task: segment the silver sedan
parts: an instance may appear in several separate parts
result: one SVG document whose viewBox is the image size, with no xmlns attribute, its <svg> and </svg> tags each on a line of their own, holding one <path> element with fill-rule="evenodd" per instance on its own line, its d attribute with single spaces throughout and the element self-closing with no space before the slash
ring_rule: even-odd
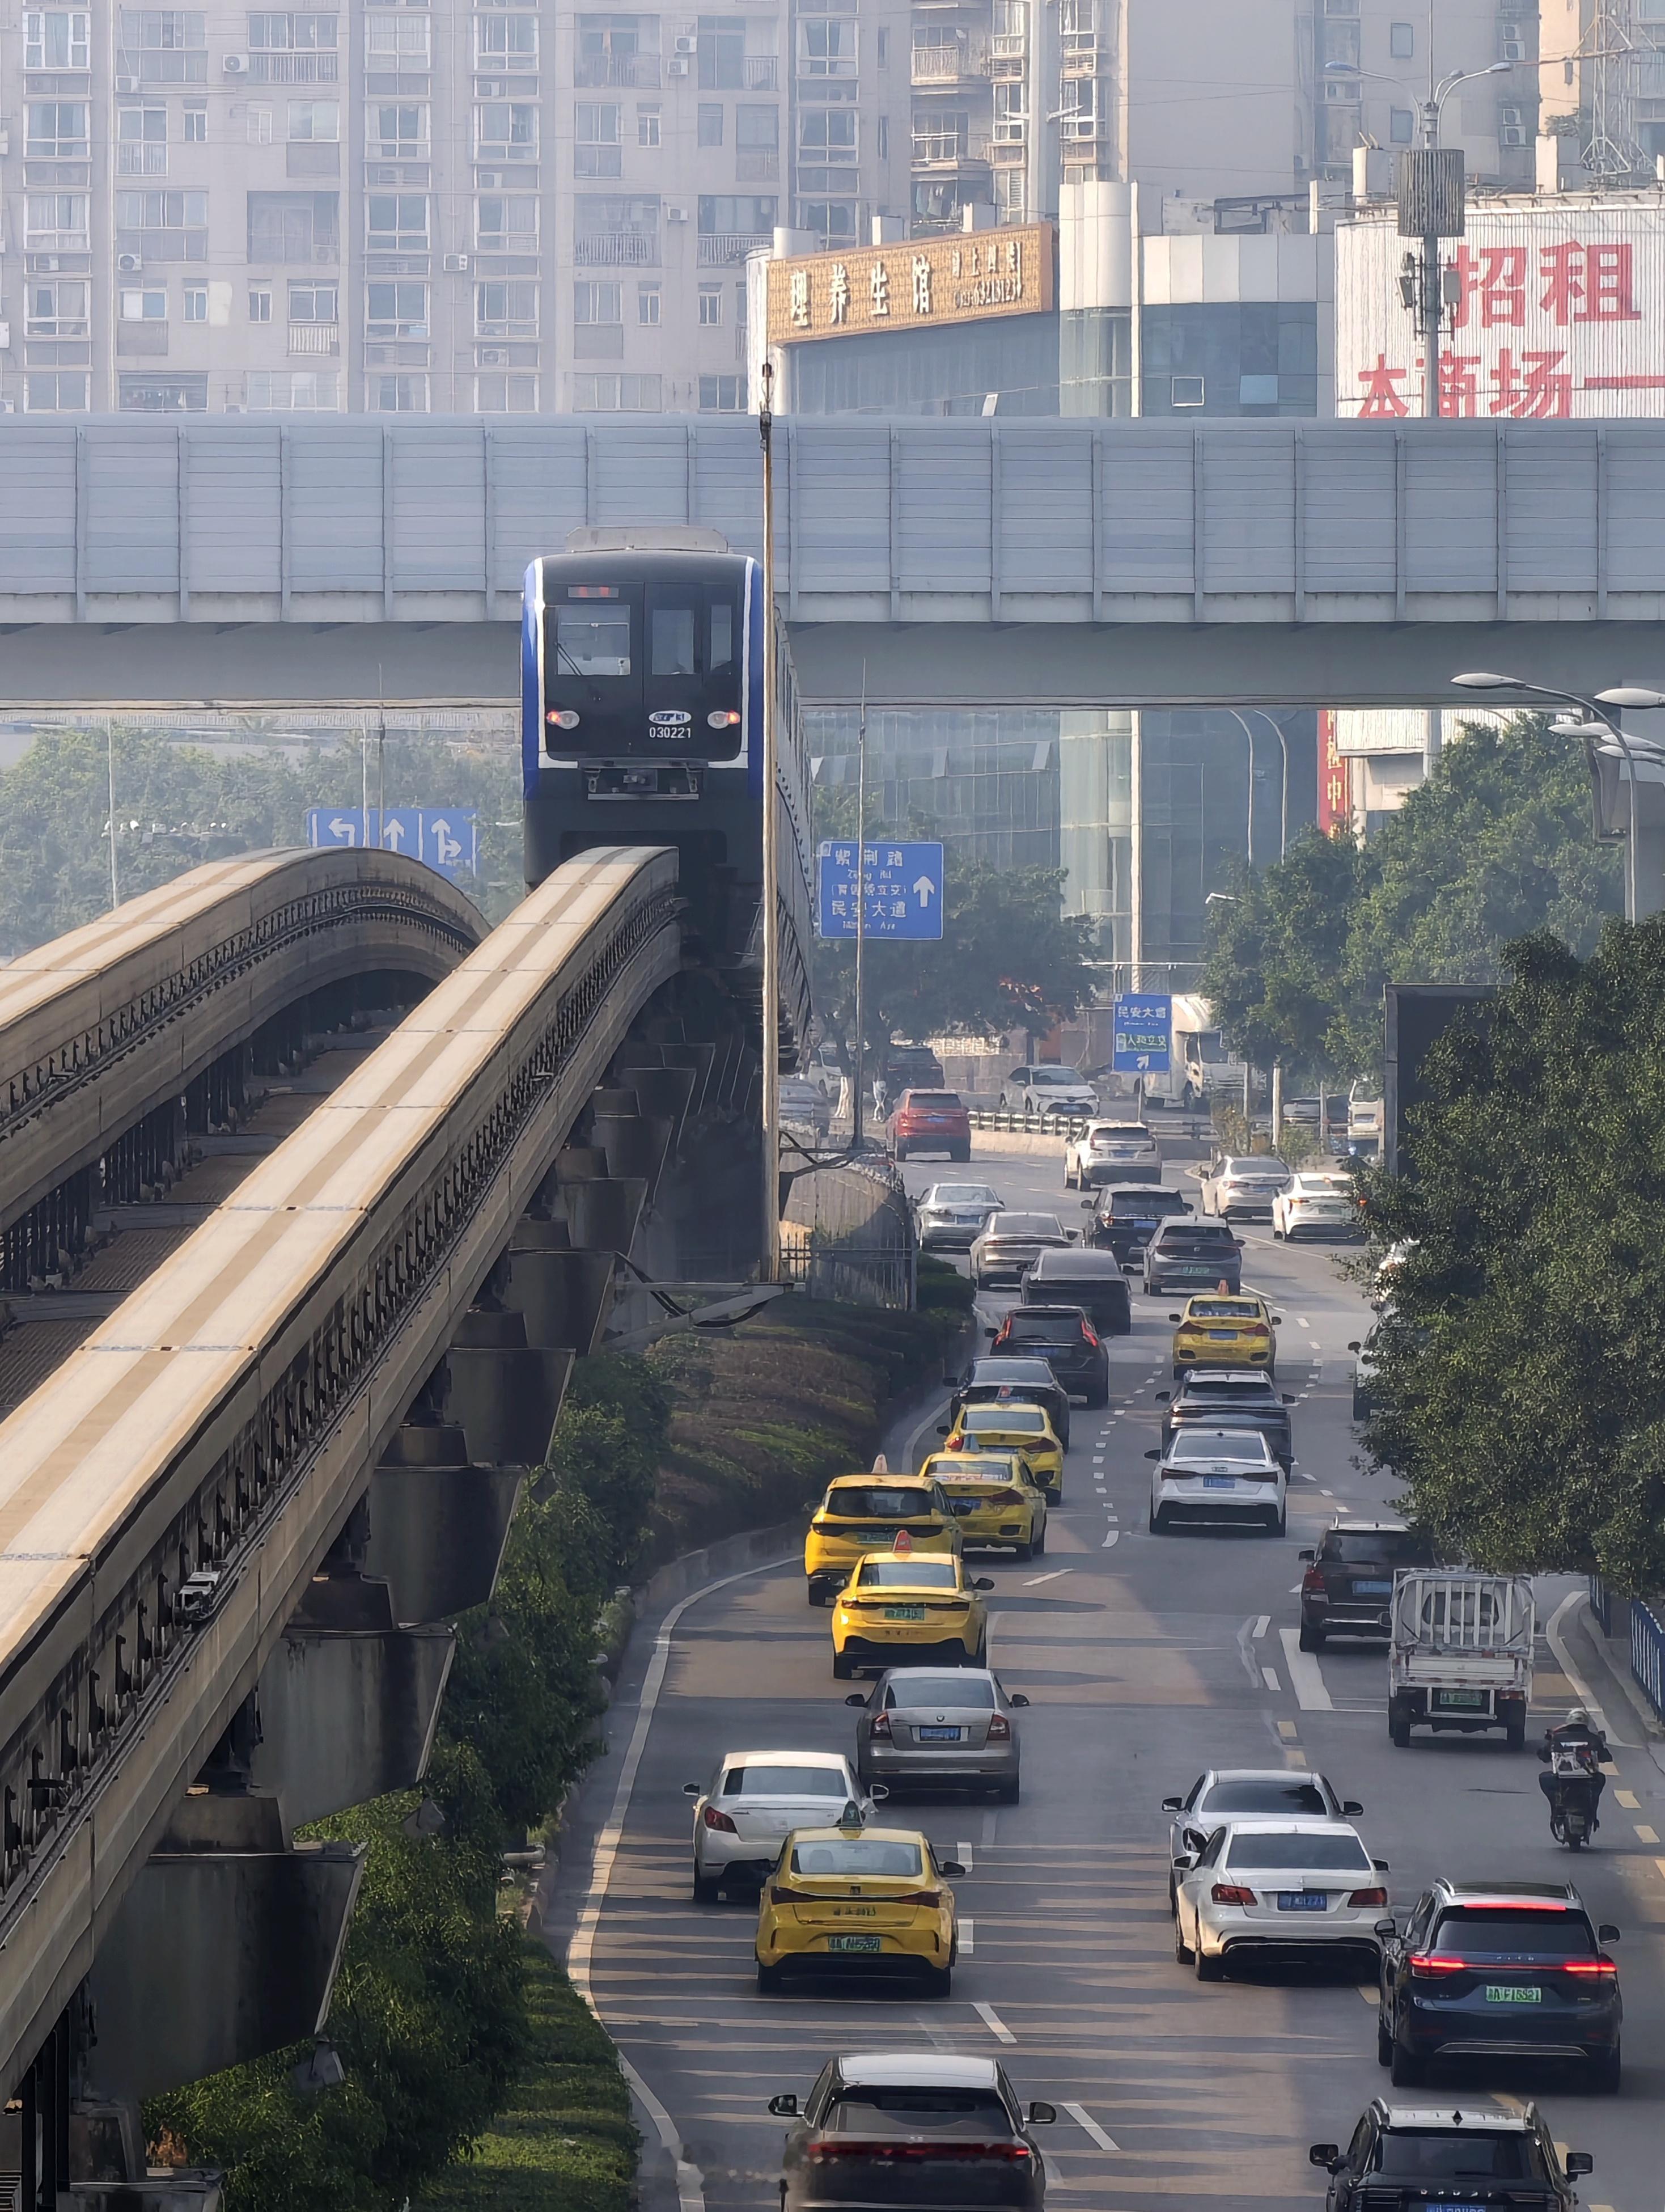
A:
<svg viewBox="0 0 1665 2212">
<path fill-rule="evenodd" d="M 869 1694 L 854 1693 L 845 1702 L 865 1711 L 857 1729 L 856 1768 L 863 1789 L 883 1782 L 894 1792 L 901 1785 L 990 1790 L 1000 1802 L 1018 1802 L 1020 1792 L 1021 1746 L 1016 1711 L 1029 1706 L 1027 1697 L 1007 1692 L 990 1668 L 891 1668 L 880 1677 Z"/>
</svg>

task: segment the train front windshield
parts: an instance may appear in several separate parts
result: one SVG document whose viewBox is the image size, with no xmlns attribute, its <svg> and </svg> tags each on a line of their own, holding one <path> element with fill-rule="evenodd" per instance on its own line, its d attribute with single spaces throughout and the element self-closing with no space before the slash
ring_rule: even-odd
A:
<svg viewBox="0 0 1665 2212">
<path fill-rule="evenodd" d="M 722 762 L 738 758 L 743 747 L 743 562 L 735 561 L 732 578 L 705 575 L 604 582 L 571 574 L 578 562 L 546 563 L 544 599 L 544 753 L 546 757 L 586 758 L 627 757 Z"/>
</svg>

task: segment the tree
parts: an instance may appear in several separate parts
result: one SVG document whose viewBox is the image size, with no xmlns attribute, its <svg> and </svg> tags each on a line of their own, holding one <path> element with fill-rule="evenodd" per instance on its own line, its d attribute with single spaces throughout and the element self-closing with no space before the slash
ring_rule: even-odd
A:
<svg viewBox="0 0 1665 2212">
<path fill-rule="evenodd" d="M 1296 1078 L 1356 1074 L 1352 1028 L 1345 975 L 1350 930 L 1373 863 L 1349 831 L 1331 837 L 1310 829 L 1298 837 L 1284 859 L 1256 875 L 1241 869 L 1234 894 L 1212 904 L 1202 989 L 1231 1046 L 1255 1066 L 1280 1063 Z"/>
<path fill-rule="evenodd" d="M 1665 1200 L 1665 921 L 1634 927 L 1610 921 L 1587 962 L 1545 933 L 1508 949 L 1513 979 L 1485 1012 L 1454 1024 L 1423 1064 L 1430 1098 L 1413 1118 L 1414 1180 L 1371 1176 L 1366 1198 L 1376 1248 L 1403 1243 L 1391 1304 L 1377 1329 L 1379 1410 L 1366 1430 L 1370 1449 L 1403 1480 L 1415 1519 L 1455 1553 L 1495 1568 L 1598 1571 L 1623 1592 L 1665 1587 L 1665 1340 L 1658 1327 L 1665 1281 L 1659 1226 Z"/>
</svg>

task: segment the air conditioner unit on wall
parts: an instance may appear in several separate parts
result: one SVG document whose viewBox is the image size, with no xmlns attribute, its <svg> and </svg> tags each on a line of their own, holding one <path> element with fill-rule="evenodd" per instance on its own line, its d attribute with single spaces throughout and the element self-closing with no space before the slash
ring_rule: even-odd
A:
<svg viewBox="0 0 1665 2212">
<path fill-rule="evenodd" d="M 136 94 L 140 90 L 140 80 L 137 76 L 126 75 L 118 75 L 114 81 L 115 89 L 118 94 Z"/>
<path fill-rule="evenodd" d="M 228 54 L 222 58 L 222 72 L 228 76 L 244 76 L 247 74 L 249 67 L 248 57 L 239 54 Z"/>
<path fill-rule="evenodd" d="M 507 348 L 481 347 L 477 351 L 477 366 L 481 368 L 507 367 L 509 356 Z"/>
<path fill-rule="evenodd" d="M 668 204 L 666 210 L 666 218 L 668 222 L 675 223 L 685 223 L 689 219 L 689 210 L 686 206 L 676 204 Z"/>
<path fill-rule="evenodd" d="M 470 256 L 466 253 L 452 253 L 443 256 L 443 270 L 445 273 L 466 273 L 470 265 Z"/>
<path fill-rule="evenodd" d="M 674 40 L 674 51 L 678 55 L 690 56 L 697 53 L 697 36 L 694 34 L 678 34 Z"/>
<path fill-rule="evenodd" d="M 136 275 L 143 272 L 143 255 L 129 252 L 118 255 L 117 266 L 119 272 L 127 275 Z"/>
<path fill-rule="evenodd" d="M 671 59 L 666 65 L 666 75 L 672 77 L 687 77 L 690 73 L 690 63 L 686 58 Z"/>
</svg>

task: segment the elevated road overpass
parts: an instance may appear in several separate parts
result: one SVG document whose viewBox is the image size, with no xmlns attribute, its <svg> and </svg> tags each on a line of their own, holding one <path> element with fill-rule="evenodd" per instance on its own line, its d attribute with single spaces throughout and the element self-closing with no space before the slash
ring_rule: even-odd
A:
<svg viewBox="0 0 1665 2212">
<path fill-rule="evenodd" d="M 1665 684 L 1657 625 L 1665 609 L 1665 422 L 975 420 L 801 418 L 781 422 L 779 578 L 803 695 L 816 702 L 854 700 L 864 662 L 874 702 L 1086 706 L 1223 702 L 1413 704 L 1439 699 L 1454 669 L 1498 665 L 1547 684 Z M 754 422 L 684 417 L 174 422 L 0 420 L 0 705 L 513 702 L 521 571 L 578 525 L 700 523 L 759 550 L 759 468 Z"/>
</svg>

